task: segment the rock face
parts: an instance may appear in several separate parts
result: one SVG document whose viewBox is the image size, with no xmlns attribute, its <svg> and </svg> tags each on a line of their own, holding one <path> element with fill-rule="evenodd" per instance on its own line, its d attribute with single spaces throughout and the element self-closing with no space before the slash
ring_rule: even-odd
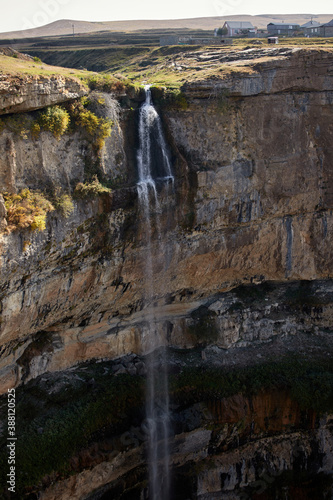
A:
<svg viewBox="0 0 333 500">
<path fill-rule="evenodd" d="M 0 187 L 2 192 L 16 192 L 27 187 L 34 190 L 51 191 L 63 190 L 70 193 L 77 183 L 85 180 L 86 172 L 98 168 L 94 166 L 99 162 L 103 174 L 109 181 L 116 182 L 126 179 L 127 175 L 126 158 L 124 152 L 124 138 L 119 122 L 117 103 L 107 95 L 100 93 L 100 98 L 109 100 L 105 107 L 114 123 L 110 137 L 106 138 L 105 144 L 100 153 L 100 159 L 96 157 L 89 142 L 81 131 L 69 134 L 64 134 L 59 139 L 49 132 L 42 131 L 37 139 L 32 139 L 29 130 L 22 134 L 17 133 L 6 128 L 0 136 L 0 147 L 3 152 L 0 162 Z"/>
<path fill-rule="evenodd" d="M 79 134 L 65 135 L 58 140 L 49 132 L 42 132 L 37 140 L 32 140 L 28 137 L 20 137 L 7 130 L 0 135 L 0 147 L 4 153 L 0 161 L 0 184 L 3 191 L 14 193 L 28 186 L 32 189 L 53 189 L 60 188 L 67 191 L 84 179 L 85 156 L 88 152 L 88 145 Z"/>
<path fill-rule="evenodd" d="M 87 360 L 115 359 L 131 352 L 141 355 L 149 353 L 152 348 L 146 316 L 151 309 L 162 344 L 185 349 L 207 344 L 201 355 L 204 359 L 211 349 L 228 350 L 221 363 L 231 367 L 236 351 L 266 347 L 260 354 L 262 360 L 279 355 L 280 343 L 295 352 L 332 355 L 333 265 L 333 222 L 332 145 L 333 54 L 331 50 L 307 51 L 293 50 L 267 61 L 249 54 L 248 71 L 228 73 L 228 77 L 188 85 L 184 90 L 189 105 L 188 109 L 160 108 L 170 146 L 176 180 L 173 198 L 173 218 L 166 211 L 167 192 L 161 189 L 160 225 L 168 229 L 164 244 L 166 259 L 161 257 L 160 243 L 152 239 L 155 296 L 150 304 L 143 304 L 145 259 L 147 247 L 136 197 L 135 153 L 137 116 L 131 109 L 113 115 L 115 128 L 100 161 L 104 176 L 115 185 L 113 193 L 75 203 L 75 211 L 66 219 L 58 213 L 50 213 L 46 230 L 38 233 L 27 230 L 1 235 L 1 333 L 0 386 L 3 393 L 45 373 L 62 371 Z M 239 395 L 210 407 L 210 425 L 200 425 L 180 430 L 172 456 L 180 485 L 184 477 L 193 490 L 192 498 L 250 498 L 258 480 L 271 484 L 280 473 L 302 466 L 304 471 L 330 472 L 332 463 L 331 420 L 319 420 L 295 407 L 286 392 L 249 399 Z M 0 162 L 1 189 L 14 192 L 24 187 L 46 190 L 50 184 L 68 190 L 85 176 L 89 154 L 85 139 L 79 135 L 63 137 L 60 141 L 43 132 L 38 141 L 18 138 L 6 129 L 0 137 L 5 154 Z M 91 462 L 75 475 L 44 492 L 42 498 L 77 498 L 101 498 L 114 487 L 114 482 L 143 464 L 141 446 L 96 463 Z M 24 104 L 12 100 L 5 109 L 35 109 L 45 103 L 38 89 L 32 81 L 22 84 L 21 93 L 31 94 Z M 6 211 L 0 198 L 0 217 L 5 227 Z M 197 467 L 189 476 L 186 466 L 194 462 Z M 209 426 L 215 422 L 220 426 L 215 434 Z M 61 85 L 48 79 L 47 88 Z M 137 471 L 139 483 L 143 472 Z"/>
<path fill-rule="evenodd" d="M 332 112 L 332 51 L 295 51 L 277 60 L 253 64 L 251 68 L 265 80 L 267 71 L 271 76 L 270 90 L 257 87 L 257 95 L 246 90 L 251 85 L 244 81 L 252 75 L 228 77 L 231 95 L 213 98 L 206 81 L 197 97 L 194 89 L 186 91 L 190 106 L 187 110 L 164 109 L 163 116 L 173 155 L 176 175 L 175 218 L 169 225 L 167 268 L 158 256 L 158 245 L 154 246 L 155 311 L 165 341 L 180 347 L 195 345 L 198 340 L 191 328 L 204 320 L 194 310 L 206 309 L 215 341 L 226 347 L 298 332 L 304 323 L 296 307 L 289 317 L 283 312 L 288 306 L 283 298 L 266 295 L 267 303 L 254 312 L 224 292 L 242 283 L 255 285 L 263 281 L 323 280 L 330 278 L 332 266 L 331 237 L 333 198 L 331 174 L 332 154 L 332 131 L 328 125 Z M 41 361 L 34 360 L 33 374 L 64 368 L 80 360 L 120 356 L 132 351 L 141 353 L 149 351 L 150 345 L 142 313 L 142 275 L 146 250 L 140 229 L 134 190 L 115 189 L 111 198 L 78 204 L 72 216 L 61 222 L 56 214 L 51 216 L 47 231 L 37 234 L 29 231 L 2 236 L 2 326 L 4 385 L 19 383 L 21 371 L 16 364 L 36 335 L 44 334 L 54 346 Z M 14 190 L 24 187 L 43 188 L 51 184 L 67 188 L 83 178 L 87 151 L 79 137 L 65 137 L 58 142 L 48 134 L 42 134 L 38 142 L 16 138 L 4 131 L 1 139 L 6 152 L 1 169 L 3 189 Z M 115 129 L 103 157 L 106 173 L 110 179 L 124 178 L 134 183 L 133 165 L 123 159 L 129 143 L 135 148 L 133 113 L 128 111 L 121 123 L 114 115 Z M 317 332 L 328 327 L 332 302 L 323 297 L 331 285 L 329 281 L 313 290 L 314 303 L 309 304 L 309 328 L 312 332 L 315 317 Z M 233 96 L 235 84 L 245 88 Z M 294 90 L 296 80 L 303 83 Z M 314 309 L 317 301 L 321 310 Z"/>
<path fill-rule="evenodd" d="M 172 416 L 175 434 L 170 441 L 172 474 L 174 486 L 173 498 L 209 499 L 218 498 L 249 499 L 263 493 L 270 499 L 272 492 L 288 492 L 291 498 L 295 488 L 300 496 L 311 492 L 311 484 L 318 475 L 327 478 L 314 491 L 319 499 L 330 491 L 329 475 L 332 471 L 332 414 L 320 417 L 313 411 L 305 411 L 291 398 L 288 390 L 261 390 L 255 395 L 237 395 L 194 404 L 173 405 Z M 145 454 L 146 440 L 144 426 L 132 425 L 129 430 L 120 435 L 97 441 L 79 452 L 72 460 L 72 467 L 76 474 L 47 486 L 38 498 L 49 500 L 73 498 L 102 499 L 107 497 L 117 499 L 125 498 L 124 491 L 130 489 L 134 498 L 141 498 L 146 495 L 145 475 L 146 471 Z M 63 385 L 69 389 L 69 379 L 82 381 L 80 372 L 73 371 L 62 374 Z M 51 375 L 43 378 L 41 385 L 47 384 L 50 394 L 61 393 L 61 383 L 53 386 Z M 129 359 L 121 366 L 130 370 Z M 114 365 L 113 372 L 120 374 L 118 365 Z M 132 358 L 132 366 L 139 366 L 138 361 Z M 44 483 L 50 483 L 50 477 Z"/>
<path fill-rule="evenodd" d="M 15 77 L 11 75 L 2 74 L 0 77 L 0 115 L 9 113 L 26 112 L 52 105 L 60 103 L 86 95 L 87 91 L 78 80 L 60 76 L 25 76 Z"/>
</svg>

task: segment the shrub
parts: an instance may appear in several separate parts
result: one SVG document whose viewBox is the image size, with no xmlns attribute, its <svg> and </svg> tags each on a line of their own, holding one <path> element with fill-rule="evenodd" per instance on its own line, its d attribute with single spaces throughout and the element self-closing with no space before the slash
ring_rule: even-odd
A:
<svg viewBox="0 0 333 500">
<path fill-rule="evenodd" d="M 53 204 L 56 209 L 60 211 L 65 218 L 69 217 L 69 216 L 74 210 L 74 205 L 71 196 L 67 194 L 61 194 L 60 196 L 56 196 L 53 201 Z"/>
<path fill-rule="evenodd" d="M 92 101 L 85 97 L 80 99 L 80 100 L 65 104 L 73 123 L 74 129 L 78 127 L 84 130 L 89 135 L 89 139 L 98 150 L 102 148 L 107 137 L 110 136 L 113 123 L 111 119 L 107 118 L 100 118 L 92 111 L 86 108 L 92 105 Z M 101 96 L 97 99 L 98 104 L 105 104 L 101 101 Z"/>
<path fill-rule="evenodd" d="M 44 231 L 46 228 L 46 214 L 43 214 L 39 215 L 34 215 L 34 218 L 32 223 L 31 224 L 31 230 L 35 230 Z"/>
<path fill-rule="evenodd" d="M 107 193 L 111 193 L 111 189 L 108 188 L 102 185 L 96 175 L 90 183 L 78 183 L 76 187 L 74 192 L 74 196 L 79 199 L 90 198 L 98 197 L 102 194 Z"/>
<path fill-rule="evenodd" d="M 104 146 L 105 140 L 106 138 L 110 136 L 112 128 L 113 122 L 111 121 L 113 120 L 100 118 L 99 121 L 99 125 L 97 131 L 95 135 L 94 143 L 97 148 L 100 149 Z"/>
<path fill-rule="evenodd" d="M 84 109 L 78 112 L 77 122 L 78 126 L 86 130 L 92 141 L 95 146 L 99 149 L 103 147 L 106 137 L 110 136 L 113 123 L 110 119 L 99 118 L 92 112 L 88 110 Z"/>
<path fill-rule="evenodd" d="M 22 229 L 30 227 L 33 230 L 43 231 L 46 227 L 46 217 L 48 212 L 54 210 L 53 206 L 42 194 L 37 192 L 33 193 L 28 189 L 24 189 L 18 194 L 14 194 L 4 193 L 5 205 L 7 212 L 7 221 L 8 225 L 6 229 L 8 233 L 18 229 Z"/>
<path fill-rule="evenodd" d="M 95 114 L 88 110 L 82 110 L 79 114 L 77 122 L 79 126 L 85 129 L 88 134 L 92 136 L 95 135 L 99 125 L 99 119 Z"/>
<path fill-rule="evenodd" d="M 33 139 L 37 139 L 39 136 L 41 129 L 41 128 L 38 122 L 33 122 L 30 128 L 30 131 Z"/>
<path fill-rule="evenodd" d="M 32 120 L 31 116 L 30 116 L 25 113 L 18 113 L 18 114 L 6 116 L 4 119 L 4 123 L 7 128 L 16 135 L 24 139 L 27 139 L 29 131 L 31 127 Z"/>
<path fill-rule="evenodd" d="M 41 63 L 42 63 L 42 61 L 39 57 L 35 56 L 36 57 L 33 57 L 34 62 Z"/>
<path fill-rule="evenodd" d="M 220 36 L 227 36 L 228 32 L 228 29 L 227 28 L 219 27 L 217 31 L 217 35 Z"/>
<path fill-rule="evenodd" d="M 70 121 L 70 116 L 67 110 L 59 106 L 51 106 L 46 109 L 40 116 L 38 120 L 38 124 L 45 130 L 52 132 L 58 140 L 65 132 L 68 128 Z"/>
</svg>

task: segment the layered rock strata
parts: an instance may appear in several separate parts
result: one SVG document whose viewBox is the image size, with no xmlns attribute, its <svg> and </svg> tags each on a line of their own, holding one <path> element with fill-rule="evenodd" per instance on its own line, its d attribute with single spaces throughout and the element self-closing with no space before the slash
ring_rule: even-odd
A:
<svg viewBox="0 0 333 500">
<path fill-rule="evenodd" d="M 54 75 L 48 76 L 42 76 L 38 75 L 34 76 L 14 76 L 5 74 L 1 74 L 0 79 L 0 115 L 9 113 L 26 112 L 46 107 L 47 106 L 65 102 L 71 99 L 75 99 L 83 96 L 88 93 L 86 88 L 77 79 Z"/>
<path fill-rule="evenodd" d="M 293 311 L 286 317 L 284 300 L 271 303 L 271 297 L 255 312 L 251 309 L 237 312 L 238 303 L 228 302 L 230 296 L 223 293 L 238 285 L 270 281 L 325 280 L 330 278 L 332 266 L 331 237 L 333 191 L 331 177 L 332 151 L 332 131 L 329 125 L 332 113 L 332 52 L 328 50 L 296 51 L 268 60 L 250 60 L 248 74 L 234 73 L 226 79 L 195 84 L 184 89 L 190 106 L 185 110 L 163 109 L 164 122 L 172 151 L 176 176 L 175 219 L 168 222 L 162 212 L 161 222 L 169 227 L 167 268 L 163 267 L 155 248 L 155 312 L 166 343 L 179 346 L 191 346 L 201 341 L 195 334 L 195 322 L 202 326 L 201 311 L 208 311 L 210 341 L 226 347 L 298 332 L 304 327 L 304 310 Z M 47 230 L 42 233 L 21 232 L 2 237 L 2 323 L 1 327 L 3 388 L 17 384 L 27 373 L 20 360 L 29 359 L 29 376 L 35 376 L 45 370 L 59 370 L 86 359 L 116 357 L 131 351 L 139 353 L 149 352 L 150 342 L 141 315 L 142 303 L 143 261 L 146 249 L 140 233 L 134 186 L 134 153 L 128 154 L 127 164 L 120 153 L 128 151 L 128 143 L 135 147 L 135 112 L 127 111 L 121 123 L 126 138 L 119 132 L 108 147 L 119 153 L 109 164 L 106 175 L 115 179 L 125 169 L 124 178 L 131 179 L 133 188 L 117 189 L 100 201 L 78 202 L 72 215 L 65 220 L 54 214 L 50 216 Z M 43 136 L 36 147 L 27 140 L 24 144 L 3 135 L 9 143 L 8 158 L 2 170 L 4 179 L 15 187 L 36 187 L 34 172 L 38 173 L 38 187 L 43 187 L 43 179 L 68 186 L 82 179 L 84 168 L 83 142 L 67 138 L 48 147 L 49 135 Z M 331 304 L 324 296 L 331 284 L 328 280 L 325 285 L 320 284 L 319 313 L 316 304 L 309 304 L 309 331 L 316 333 L 329 327 Z M 39 336 L 49 339 L 47 354 L 32 347 Z M 70 161 L 65 160 L 67 149 L 70 154 Z"/>
</svg>

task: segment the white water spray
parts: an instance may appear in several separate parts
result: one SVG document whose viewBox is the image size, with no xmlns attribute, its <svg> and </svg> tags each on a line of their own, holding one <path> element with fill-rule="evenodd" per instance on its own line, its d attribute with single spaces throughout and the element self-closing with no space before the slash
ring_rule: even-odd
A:
<svg viewBox="0 0 333 500">
<path fill-rule="evenodd" d="M 170 427 L 168 381 L 166 357 L 166 350 L 163 346 L 163 341 L 160 337 L 155 318 L 153 303 L 156 291 L 154 284 L 154 261 L 165 255 L 165 251 L 161 226 L 161 205 L 157 185 L 162 184 L 162 189 L 167 190 L 167 197 L 169 201 L 170 187 L 173 191 L 174 182 L 169 156 L 164 137 L 160 118 L 152 103 L 150 87 L 145 86 L 146 99 L 140 110 L 139 127 L 139 149 L 137 157 L 139 179 L 137 184 L 139 201 L 143 222 L 143 229 L 146 239 L 145 270 L 145 320 L 148 327 L 151 353 L 148 357 L 147 368 L 147 382 L 146 411 L 148 442 L 149 494 L 149 500 L 169 500 L 170 491 L 169 456 L 169 445 Z M 159 284 L 159 293 L 163 286 Z"/>
</svg>

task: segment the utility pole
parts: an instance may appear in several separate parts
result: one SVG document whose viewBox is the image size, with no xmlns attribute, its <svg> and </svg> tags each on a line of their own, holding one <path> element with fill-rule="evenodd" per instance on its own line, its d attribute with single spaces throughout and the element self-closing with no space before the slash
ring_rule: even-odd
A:
<svg viewBox="0 0 333 500">
<path fill-rule="evenodd" d="M 74 24 L 72 24 L 73 34 L 73 38 L 75 35 L 75 33 Z"/>
</svg>

